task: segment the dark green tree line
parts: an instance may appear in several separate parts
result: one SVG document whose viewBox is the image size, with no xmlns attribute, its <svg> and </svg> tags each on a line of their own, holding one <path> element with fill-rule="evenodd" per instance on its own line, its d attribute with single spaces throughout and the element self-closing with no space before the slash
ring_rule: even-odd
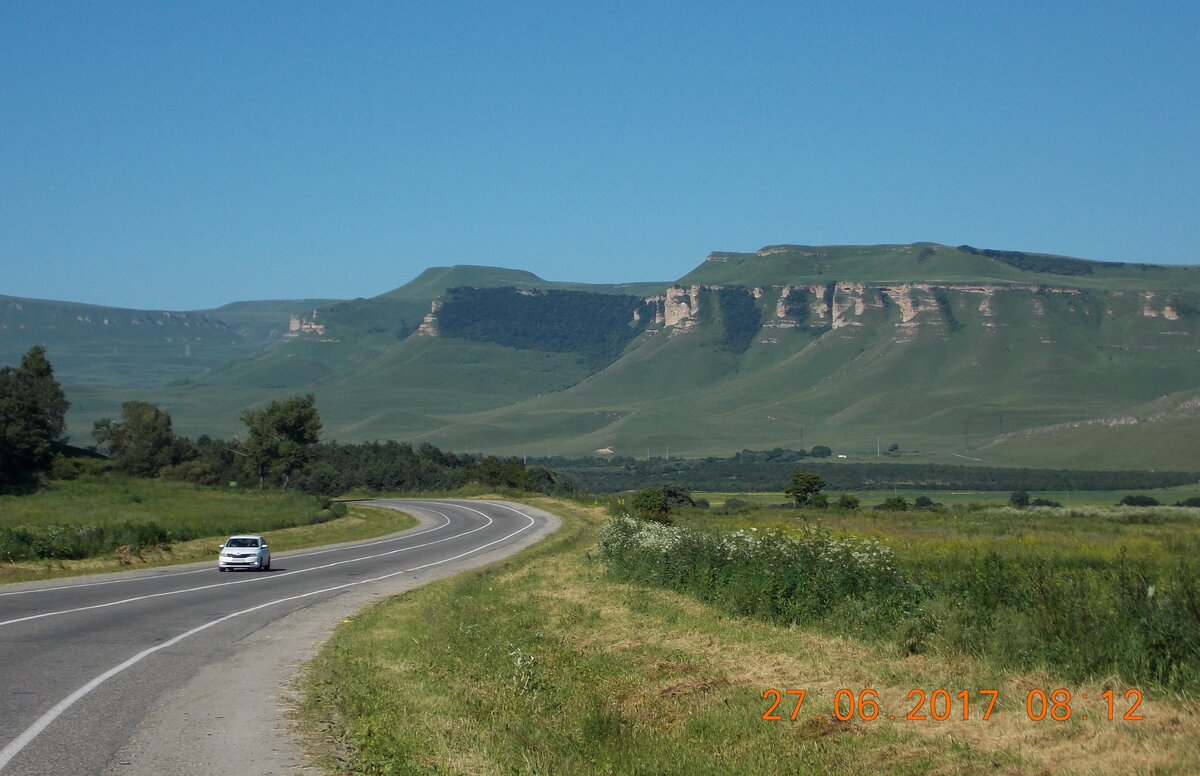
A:
<svg viewBox="0 0 1200 776">
<path fill-rule="evenodd" d="M 55 455 L 65 443 L 65 416 L 69 404 L 54 374 L 43 347 L 35 346 L 24 355 L 19 366 L 0 369 L 0 486 L 12 485 L 30 481 L 49 469 Z"/>
</svg>

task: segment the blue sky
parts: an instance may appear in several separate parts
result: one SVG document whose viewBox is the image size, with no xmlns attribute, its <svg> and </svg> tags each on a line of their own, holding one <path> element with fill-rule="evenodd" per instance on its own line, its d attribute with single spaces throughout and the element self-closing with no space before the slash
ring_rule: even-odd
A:
<svg viewBox="0 0 1200 776">
<path fill-rule="evenodd" d="M 714 250 L 754 250 L 764 245 L 933 241 L 1115 260 L 1200 264 L 1200 7 L 1193 3 L 387 3 L 6 3 L 0 10 L 0 293 L 135 307 L 197 309 L 243 299 L 372 296 L 405 283 L 426 267 L 466 262 L 528 269 L 550 279 L 613 282 L 677 279 Z"/>
</svg>

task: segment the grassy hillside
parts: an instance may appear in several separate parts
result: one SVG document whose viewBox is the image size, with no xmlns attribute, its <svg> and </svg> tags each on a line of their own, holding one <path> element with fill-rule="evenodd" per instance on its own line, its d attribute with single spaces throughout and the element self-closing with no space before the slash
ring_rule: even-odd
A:
<svg viewBox="0 0 1200 776">
<path fill-rule="evenodd" d="M 574 354 L 515 349 L 493 344 L 441 338 L 415 337 L 381 346 L 362 347 L 338 342 L 298 341 L 279 348 L 264 357 L 235 364 L 196 380 L 147 391 L 73 393 L 72 428 L 86 434 L 94 420 L 108 413 L 124 399 L 150 396 L 172 415 L 178 433 L 228 436 L 245 432 L 239 416 L 243 408 L 265 404 L 269 399 L 314 392 L 328 439 L 352 441 L 394 438 L 410 440 L 437 436 L 436 431 L 463 418 L 551 391 L 560 390 L 587 376 L 588 370 Z M 472 449 L 485 449 L 502 436 L 499 427 L 477 426 Z"/>
<path fill-rule="evenodd" d="M 877 440 L 923 460 L 958 460 L 960 456 L 1020 464 L 1026 452 L 1001 458 L 979 449 L 1001 434 L 1029 428 L 1115 415 L 1165 394 L 1200 386 L 1200 364 L 1191 341 L 1199 334 L 1195 318 L 1145 318 L 1142 296 L 1073 296 L 1014 291 L 992 295 L 988 314 L 980 311 L 980 295 L 950 289 L 944 295 L 956 329 L 932 300 L 905 325 L 897 305 L 874 298 L 852 324 L 818 334 L 799 328 L 765 328 L 739 356 L 728 350 L 719 320 L 680 334 L 648 333 L 620 361 L 568 390 L 467 419 L 438 435 L 469 443 L 471 424 L 503 424 L 512 442 L 500 448 L 510 452 L 542 440 L 548 450 L 571 455 L 608 447 L 624 455 L 666 454 L 688 455 L 825 444 L 852 458 L 874 457 Z M 1115 445 L 1090 456 L 1047 451 L 1042 465 L 1191 468 L 1200 462 L 1200 442 L 1178 432 L 1177 460 L 1134 458 Z M 1032 443 L 1053 446 L 1053 437 L 1040 437 Z"/>
<path fill-rule="evenodd" d="M 1200 288 L 1200 267 L 1103 262 L 1012 251 L 967 250 L 933 243 L 917 243 L 900 245 L 818 246 L 783 245 L 766 247 L 755 253 L 714 252 L 704 263 L 678 281 L 682 284 L 734 284 L 752 286 L 825 282 L 832 280 L 866 282 L 938 282 L 1054 284 L 1064 283 L 1083 288 L 1122 290 Z"/>
<path fill-rule="evenodd" d="M 977 449 L 973 454 L 990 462 L 1006 465 L 1053 466 L 1057 460 L 1069 459 L 1087 468 L 1102 468 L 1106 462 L 1123 461 L 1125 467 L 1167 470 L 1174 466 L 1193 465 L 1200 460 L 1197 448 L 1200 437 L 1200 394 L 1191 390 L 1136 407 L 1120 415 L 1090 419 L 1082 422 L 1035 428 L 1007 434 Z"/>
<path fill-rule="evenodd" d="M 594 293 L 613 293 L 643 296 L 661 292 L 670 283 L 664 282 L 648 282 L 613 284 L 592 284 L 569 282 L 547 281 L 529 271 L 470 265 L 454 265 L 454 266 L 428 268 L 412 281 L 377 298 L 410 299 L 428 301 L 439 297 L 449 289 L 457 287 L 490 288 L 511 287 L 520 289 L 539 290 L 552 289 L 586 291 Z"/>
<path fill-rule="evenodd" d="M 40 343 L 46 347 L 57 375 L 70 392 L 77 387 L 100 388 L 145 388 L 195 376 L 237 358 L 249 358 L 265 350 L 286 331 L 290 315 L 309 311 L 322 300 L 242 302 L 211 310 L 180 312 L 124 309 L 74 303 L 0 296 L 0 364 L 15 364 L 29 348 Z"/>
<path fill-rule="evenodd" d="M 317 330 L 257 353 L 225 322 L 162 316 L 162 325 L 193 332 L 203 323 L 226 348 L 175 385 L 101 377 L 67 381 L 73 428 L 87 430 L 96 416 L 116 414 L 122 400 L 139 397 L 165 406 L 185 433 L 235 433 L 241 409 L 284 395 L 315 392 L 330 437 L 346 440 L 396 438 L 484 452 L 579 455 L 611 447 L 616 454 L 694 456 L 823 444 L 852 459 L 871 458 L 879 445 L 918 461 L 1071 467 L 1200 469 L 1200 436 L 1190 433 L 1193 416 L 1152 427 L 1095 424 L 1036 430 L 1129 415 L 1163 397 L 1200 390 L 1200 268 L 1082 261 L 1065 257 L 919 243 L 887 246 L 774 246 L 752 254 L 717 253 L 674 286 L 604 286 L 551 282 L 522 271 L 466 266 L 431 268 L 408 284 L 379 297 L 328 304 L 316 310 Z M 437 298 L 446 323 L 436 338 L 415 333 Z M 255 309 L 230 311 L 243 331 L 264 327 L 265 302 Z M 171 369 L 140 353 L 130 361 L 157 364 L 145 372 Z M 193 341 L 190 358 L 205 352 Z"/>
</svg>

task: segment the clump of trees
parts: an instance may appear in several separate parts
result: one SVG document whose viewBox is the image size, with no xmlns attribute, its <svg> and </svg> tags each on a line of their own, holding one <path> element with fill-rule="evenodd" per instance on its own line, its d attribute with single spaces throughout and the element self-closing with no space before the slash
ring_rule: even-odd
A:
<svg viewBox="0 0 1200 776">
<path fill-rule="evenodd" d="M 575 481 L 582 490 L 595 493 L 612 493 L 634 490 L 646 482 L 672 481 L 698 491 L 728 491 L 731 481 L 742 491 L 782 492 L 788 485 L 792 473 L 801 465 L 827 479 L 827 490 L 839 491 L 888 490 L 895 488 L 911 492 L 926 491 L 975 490 L 1007 493 L 1017 489 L 1030 491 L 1139 490 L 1194 485 L 1200 478 L 1200 472 L 1134 470 L 1124 471 L 1062 470 L 905 463 L 896 458 L 855 462 L 828 463 L 812 459 L 830 456 L 833 451 L 820 444 L 808 450 L 744 450 L 730 457 L 636 459 L 629 456 L 595 456 L 579 458 L 547 457 L 532 460 L 552 467 L 562 475 Z"/>
<path fill-rule="evenodd" d="M 1009 499 L 1009 505 L 1018 509 L 1024 509 L 1028 507 L 1044 507 L 1061 508 L 1063 505 L 1059 502 L 1052 500 L 1039 497 L 1030 497 L 1029 493 L 1023 490 L 1012 492 Z"/>
<path fill-rule="evenodd" d="M 175 436 L 170 415 L 154 405 L 143 401 L 131 401 L 123 404 L 120 419 L 116 421 L 104 418 L 95 422 L 92 434 L 99 444 L 107 447 L 117 469 L 132 476 L 141 477 L 153 477 L 166 467 L 178 464 L 190 456 L 192 446 L 186 439 Z"/>
<path fill-rule="evenodd" d="M 527 466 L 520 458 L 453 454 L 426 443 L 417 448 L 395 441 L 348 444 L 320 441 L 322 422 L 312 394 L 273 401 L 261 409 L 249 409 L 241 414 L 247 434 L 227 441 L 203 435 L 194 441 L 174 435 L 170 414 L 146 402 L 126 402 L 119 420 L 97 420 L 93 433 L 118 470 L 138 477 L 160 477 L 206 485 L 236 484 L 244 480 L 256 481 L 260 488 L 296 489 L 316 495 L 332 495 L 358 490 L 372 492 L 406 492 L 452 490 L 473 484 L 496 488 L 551 493 L 571 493 L 571 485 L 560 482 L 557 472 L 545 466 Z"/>
<path fill-rule="evenodd" d="M 24 355 L 19 366 L 0 369 L 0 487 L 19 485 L 30 482 L 49 470 L 56 456 L 66 443 L 65 416 L 69 404 L 54 374 L 43 347 L 35 346 Z"/>
<path fill-rule="evenodd" d="M 724 326 L 724 339 L 726 347 L 735 354 L 743 353 L 749 348 L 762 325 L 761 313 L 756 305 L 753 293 L 743 286 L 720 287 L 715 291 Z"/>
<path fill-rule="evenodd" d="M 280 401 L 273 401 L 263 410 L 248 409 L 243 412 L 241 418 L 248 428 L 248 435 L 244 442 L 244 453 L 253 472 L 257 476 L 260 488 L 264 488 L 269 477 L 282 482 L 282 488 L 286 490 L 294 474 L 305 466 L 311 458 L 313 446 L 318 443 L 322 422 L 316 409 L 314 396 L 309 394 L 303 397 L 296 396 Z"/>
<path fill-rule="evenodd" d="M 447 290 L 438 314 L 438 326 L 444 336 L 484 341 L 517 348 L 579 353 L 592 367 L 604 366 L 615 359 L 629 342 L 653 320 L 652 308 L 641 298 L 629 295 L 596 293 L 556 289 L 531 291 L 512 287 L 492 288 L 457 287 Z M 636 314 L 638 323 L 633 323 Z"/>
</svg>

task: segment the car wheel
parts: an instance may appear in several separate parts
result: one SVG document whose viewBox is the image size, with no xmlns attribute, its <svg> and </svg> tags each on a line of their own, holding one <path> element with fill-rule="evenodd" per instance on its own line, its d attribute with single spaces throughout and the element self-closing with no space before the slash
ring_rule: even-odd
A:
<svg viewBox="0 0 1200 776">
<path fill-rule="evenodd" d="M 271 565 L 270 558 L 268 558 L 268 559 L 265 566 L 263 570 L 266 571 L 270 571 Z"/>
<path fill-rule="evenodd" d="M 218 567 L 218 571 L 223 573 L 227 571 L 227 569 L 223 567 Z"/>
</svg>

